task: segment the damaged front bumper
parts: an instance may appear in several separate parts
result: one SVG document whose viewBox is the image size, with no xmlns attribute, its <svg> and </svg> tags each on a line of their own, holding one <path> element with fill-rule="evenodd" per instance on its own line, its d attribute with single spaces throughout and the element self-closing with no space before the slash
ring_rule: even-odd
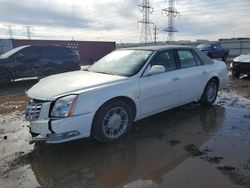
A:
<svg viewBox="0 0 250 188">
<path fill-rule="evenodd" d="M 32 144 L 38 142 L 56 143 L 62 143 L 63 140 L 67 140 L 68 139 L 73 138 L 80 135 L 80 132 L 78 131 L 72 131 L 63 133 L 56 134 L 40 135 L 32 136 L 32 137 L 29 143 Z M 34 135 L 35 134 L 31 132 L 31 134 L 32 134 Z"/>
<path fill-rule="evenodd" d="M 30 123 L 30 132 L 32 136 L 31 142 L 37 142 L 44 141 L 48 143 L 59 143 L 66 142 L 82 138 L 85 138 L 90 136 L 92 121 L 94 117 L 94 113 L 88 113 L 75 115 L 68 117 L 61 118 L 57 118 L 49 117 L 50 111 L 51 101 L 43 101 L 39 100 L 31 99 L 29 103 L 26 108 L 26 118 Z"/>
<path fill-rule="evenodd" d="M 57 119 L 53 119 L 41 120 L 31 121 L 30 126 L 30 132 L 32 136 L 31 143 L 44 141 L 47 143 L 61 143 L 70 141 L 82 138 L 86 138 L 90 136 L 92 122 L 94 115 L 94 113 L 88 113 L 86 114 Z"/>
</svg>

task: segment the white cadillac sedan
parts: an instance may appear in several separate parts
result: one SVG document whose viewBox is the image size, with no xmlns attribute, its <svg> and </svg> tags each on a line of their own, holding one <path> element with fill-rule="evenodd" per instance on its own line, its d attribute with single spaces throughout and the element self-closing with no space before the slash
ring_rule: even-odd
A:
<svg viewBox="0 0 250 188">
<path fill-rule="evenodd" d="M 97 62 L 86 70 L 53 75 L 43 79 L 26 92 L 30 100 L 26 110 L 26 117 L 30 122 L 30 130 L 33 141 L 43 140 L 49 143 L 60 143 L 88 137 L 92 136 L 102 142 L 111 142 L 116 141 L 124 137 L 128 132 L 130 127 L 133 122 L 154 114 L 194 101 L 198 101 L 203 105 L 212 105 L 216 99 L 218 90 L 224 87 L 228 81 L 228 75 L 226 66 L 224 62 L 212 60 L 202 53 L 198 49 L 184 46 L 155 46 L 153 47 L 146 47 L 123 49 L 114 51 Z"/>
</svg>

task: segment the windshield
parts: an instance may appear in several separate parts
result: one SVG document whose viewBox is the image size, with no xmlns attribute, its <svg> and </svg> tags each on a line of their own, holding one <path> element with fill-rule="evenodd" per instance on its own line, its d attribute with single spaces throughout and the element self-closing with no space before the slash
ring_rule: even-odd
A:
<svg viewBox="0 0 250 188">
<path fill-rule="evenodd" d="M 15 48 L 11 50 L 6 53 L 1 55 L 1 58 L 8 58 L 17 52 L 24 48 L 29 47 L 27 46 L 21 46 L 16 48 Z"/>
<path fill-rule="evenodd" d="M 109 54 L 103 58 L 98 61 L 88 69 L 87 68 L 88 71 L 102 73 L 107 74 L 111 74 L 123 76 L 132 76 L 138 73 L 139 71 L 147 61 L 153 52 L 152 51 L 140 50 L 118 50 Z"/>
<path fill-rule="evenodd" d="M 209 48 L 210 46 L 210 44 L 201 44 L 196 47 L 198 48 Z"/>
</svg>

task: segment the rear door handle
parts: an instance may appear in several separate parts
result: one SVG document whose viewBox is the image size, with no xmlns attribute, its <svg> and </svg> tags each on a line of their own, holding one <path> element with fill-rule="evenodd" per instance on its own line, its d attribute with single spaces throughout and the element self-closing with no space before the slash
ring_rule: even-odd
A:
<svg viewBox="0 0 250 188">
<path fill-rule="evenodd" d="M 202 74 L 207 74 L 207 71 L 203 71 Z"/>
<path fill-rule="evenodd" d="M 173 81 L 178 81 L 179 79 L 180 78 L 176 77 L 171 80 Z"/>
</svg>

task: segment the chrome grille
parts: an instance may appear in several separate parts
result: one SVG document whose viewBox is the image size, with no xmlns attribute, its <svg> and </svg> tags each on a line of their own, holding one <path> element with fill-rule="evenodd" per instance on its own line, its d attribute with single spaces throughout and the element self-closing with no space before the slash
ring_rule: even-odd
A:
<svg viewBox="0 0 250 188">
<path fill-rule="evenodd" d="M 28 104 L 26 108 L 26 115 L 25 113 L 26 120 L 30 121 L 34 121 L 38 119 L 39 117 L 42 106 L 42 103 L 35 100 L 31 99 Z"/>
</svg>

